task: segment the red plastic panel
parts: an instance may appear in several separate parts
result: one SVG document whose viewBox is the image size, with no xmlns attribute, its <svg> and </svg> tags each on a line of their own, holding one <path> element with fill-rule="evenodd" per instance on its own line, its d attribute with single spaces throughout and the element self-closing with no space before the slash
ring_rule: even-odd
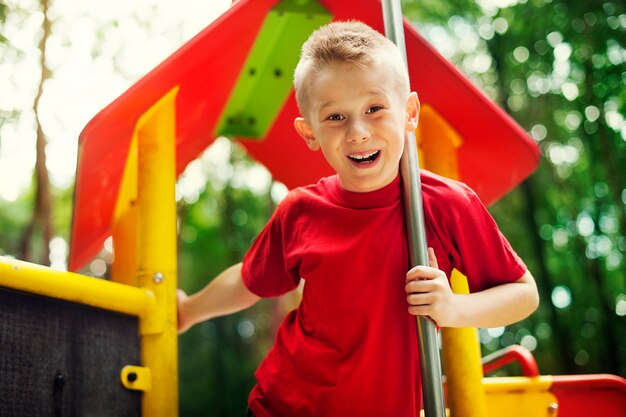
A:
<svg viewBox="0 0 626 417">
<path fill-rule="evenodd" d="M 586 417 L 595 416 L 626 417 L 626 380 L 617 376 L 604 374 L 596 375 L 554 376 L 551 390 L 558 400 L 558 417 Z"/>
</svg>

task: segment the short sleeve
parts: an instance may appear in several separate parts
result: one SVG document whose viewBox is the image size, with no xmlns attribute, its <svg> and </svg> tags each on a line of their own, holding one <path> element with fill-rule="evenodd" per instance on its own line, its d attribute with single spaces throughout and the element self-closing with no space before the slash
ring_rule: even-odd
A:
<svg viewBox="0 0 626 417">
<path fill-rule="evenodd" d="M 523 261 L 515 252 L 505 237 L 501 232 L 490 214 L 476 195 L 472 194 L 468 205 L 460 214 L 457 222 L 452 233 L 456 252 L 453 257 L 456 268 L 468 277 L 470 290 L 474 292 L 486 289 L 504 283 L 517 281 L 527 269 Z"/>
<path fill-rule="evenodd" d="M 281 295 L 296 288 L 300 280 L 299 269 L 288 256 L 289 240 L 295 238 L 289 234 L 289 227 L 286 223 L 287 213 L 291 204 L 286 198 L 279 206 L 265 227 L 256 238 L 243 259 L 242 276 L 244 284 L 252 292 L 261 297 L 273 297 Z"/>
</svg>

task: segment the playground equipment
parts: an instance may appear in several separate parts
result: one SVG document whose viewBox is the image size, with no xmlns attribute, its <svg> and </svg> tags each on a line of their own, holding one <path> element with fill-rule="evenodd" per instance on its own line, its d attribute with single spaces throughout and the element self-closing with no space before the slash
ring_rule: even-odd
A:
<svg viewBox="0 0 626 417">
<path fill-rule="evenodd" d="M 315 181 L 331 172 L 325 161 L 294 139 L 292 122 L 298 113 L 290 82 L 301 44 L 315 28 L 331 20 L 358 19 L 383 32 L 383 20 L 379 1 L 363 0 L 357 6 L 341 0 L 242 0 L 95 116 L 81 133 L 69 267 L 76 272 L 98 253 L 105 239 L 112 235 L 115 255 L 111 282 L 0 258 L 0 344 L 4 350 L 0 359 L 0 372 L 9 372 L 0 378 L 0 416 L 40 415 L 173 416 L 178 414 L 176 309 L 176 218 L 174 188 L 177 175 L 220 134 L 237 140 L 278 179 L 290 188 Z M 531 172 L 539 159 L 536 147 L 522 129 L 466 80 L 405 22 L 408 64 L 413 89 L 419 92 L 423 107 L 416 136 L 423 168 L 462 180 L 474 188 L 487 205 L 513 188 Z M 443 329 L 447 406 L 452 416 L 576 416 L 591 415 L 623 416 L 626 409 L 626 381 L 613 375 L 540 377 L 531 355 L 517 347 L 487 360 L 486 371 L 513 358 L 521 363 L 524 375 L 516 378 L 483 378 L 476 329 Z M 463 278 L 455 273 L 452 278 L 454 291 L 467 291 Z M 40 332 L 54 336 L 50 341 L 33 343 Z"/>
</svg>

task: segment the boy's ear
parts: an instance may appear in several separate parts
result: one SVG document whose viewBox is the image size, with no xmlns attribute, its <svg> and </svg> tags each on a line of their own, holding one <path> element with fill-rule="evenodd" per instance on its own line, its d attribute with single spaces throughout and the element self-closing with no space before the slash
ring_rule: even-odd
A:
<svg viewBox="0 0 626 417">
<path fill-rule="evenodd" d="M 316 151 L 320 149 L 319 142 L 314 138 L 313 132 L 310 126 L 303 117 L 297 117 L 294 121 L 294 125 L 295 129 L 305 142 L 311 151 Z"/>
<path fill-rule="evenodd" d="M 417 129 L 419 117 L 420 105 L 419 99 L 416 92 L 411 92 L 407 101 L 407 107 L 406 109 L 407 117 L 405 129 L 408 132 L 414 131 Z"/>
</svg>

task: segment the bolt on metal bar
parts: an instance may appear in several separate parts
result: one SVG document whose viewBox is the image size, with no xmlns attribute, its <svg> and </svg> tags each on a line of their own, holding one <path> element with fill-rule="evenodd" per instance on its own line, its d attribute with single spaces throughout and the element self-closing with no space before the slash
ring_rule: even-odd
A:
<svg viewBox="0 0 626 417">
<path fill-rule="evenodd" d="M 411 132 L 406 135 L 404 152 L 402 156 L 400 169 L 403 181 L 403 191 L 411 266 L 424 265 L 429 266 L 428 251 L 425 232 L 423 207 L 415 133 Z M 426 417 L 445 417 L 445 408 L 443 392 L 441 363 L 437 340 L 437 332 L 434 324 L 428 317 L 418 316 L 417 321 L 419 353 L 421 369 L 424 410 Z M 400 0 L 382 0 L 382 6 L 386 37 L 396 44 L 402 53 L 408 72 L 408 64 L 404 37 L 402 13 Z"/>
</svg>

